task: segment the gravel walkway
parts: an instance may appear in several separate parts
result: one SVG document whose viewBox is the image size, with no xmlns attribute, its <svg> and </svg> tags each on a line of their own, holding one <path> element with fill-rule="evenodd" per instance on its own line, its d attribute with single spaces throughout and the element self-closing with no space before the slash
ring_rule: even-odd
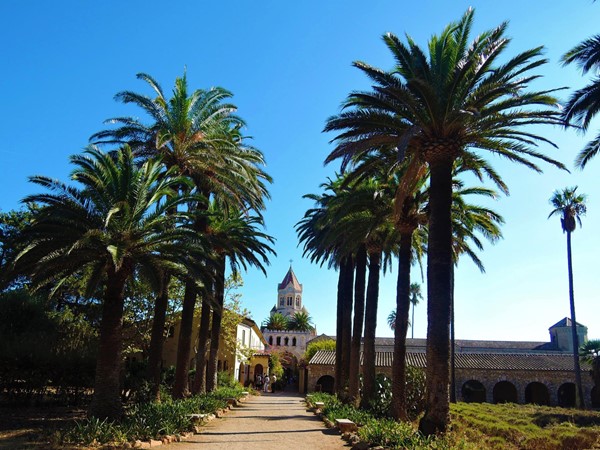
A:
<svg viewBox="0 0 600 450">
<path fill-rule="evenodd" d="M 296 394 L 280 392 L 273 394 L 263 394 L 259 396 L 251 396 L 239 406 L 230 411 L 221 419 L 215 419 L 203 427 L 201 434 L 195 435 L 187 441 L 160 447 L 165 450 L 243 450 L 279 450 L 286 449 L 337 450 L 350 448 L 334 428 L 330 429 L 326 428 L 322 421 L 307 409 L 302 397 Z"/>
</svg>

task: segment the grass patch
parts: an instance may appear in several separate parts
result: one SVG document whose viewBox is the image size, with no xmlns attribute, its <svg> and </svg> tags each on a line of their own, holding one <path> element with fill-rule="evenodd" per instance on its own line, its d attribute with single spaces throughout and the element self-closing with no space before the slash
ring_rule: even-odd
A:
<svg viewBox="0 0 600 450">
<path fill-rule="evenodd" d="M 479 449 L 520 449 L 529 450 L 580 449 L 595 448 L 600 445 L 600 414 L 592 411 L 583 411 L 554 407 L 547 407 L 531 405 L 472 403 L 458 403 L 451 405 L 452 428 L 451 435 L 462 436 L 471 443 L 478 443 Z"/>
</svg>

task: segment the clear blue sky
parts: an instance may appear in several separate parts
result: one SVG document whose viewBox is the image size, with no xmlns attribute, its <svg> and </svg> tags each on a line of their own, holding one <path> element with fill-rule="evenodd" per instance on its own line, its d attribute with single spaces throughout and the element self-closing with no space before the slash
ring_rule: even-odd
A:
<svg viewBox="0 0 600 450">
<path fill-rule="evenodd" d="M 267 231 L 277 238 L 277 257 L 273 259 L 266 278 L 256 271 L 246 274 L 242 300 L 257 322 L 264 320 L 276 299 L 276 289 L 293 259 L 293 267 L 304 288 L 304 302 L 321 332 L 334 333 L 337 273 L 312 265 L 302 258 L 293 226 L 311 205 L 302 194 L 319 192 L 319 186 L 337 167 L 323 167 L 323 160 L 331 149 L 328 136 L 320 132 L 327 117 L 338 112 L 340 103 L 351 90 L 368 88 L 367 81 L 350 63 L 358 59 L 383 68 L 391 68 L 392 60 L 381 40 L 383 32 L 408 33 L 421 44 L 451 21 L 457 20 L 470 5 L 475 6 L 475 33 L 509 20 L 510 54 L 543 44 L 550 62 L 539 71 L 545 76 L 535 87 L 582 86 L 585 81 L 575 68 L 562 68 L 557 60 L 567 49 L 598 31 L 599 4 L 586 0 L 568 2 L 516 1 L 371 1 L 231 1 L 225 2 L 128 0 L 103 2 L 3 0 L 0 4 L 0 91 L 0 210 L 16 208 L 20 199 L 33 190 L 26 177 L 37 173 L 66 180 L 70 171 L 67 157 L 82 150 L 91 134 L 103 128 L 102 121 L 113 116 L 139 114 L 139 110 L 113 102 L 113 94 L 124 89 L 150 93 L 135 77 L 136 72 L 149 72 L 169 91 L 186 66 L 191 88 L 206 88 L 218 85 L 231 90 L 256 146 L 264 152 L 274 182 L 266 215 Z M 589 212 L 574 236 L 575 289 L 578 320 L 588 326 L 590 337 L 600 338 L 598 315 L 598 270 L 600 211 L 600 159 L 592 162 L 584 172 L 568 173 L 546 166 L 542 176 L 490 156 L 512 191 L 493 205 L 505 218 L 504 239 L 481 255 L 488 271 L 484 276 L 466 259 L 456 272 L 456 318 L 458 338 L 476 339 L 548 340 L 548 327 L 569 314 L 564 237 L 558 218 L 546 219 L 550 209 L 548 200 L 554 189 L 577 184 L 589 197 Z M 558 143 L 560 150 L 543 149 L 569 166 L 586 139 L 569 130 L 549 129 L 541 131 Z M 395 271 L 383 278 L 380 296 L 378 336 L 390 336 L 385 319 L 394 306 Z M 415 337 L 426 337 L 426 307 L 423 302 L 416 310 Z"/>
</svg>

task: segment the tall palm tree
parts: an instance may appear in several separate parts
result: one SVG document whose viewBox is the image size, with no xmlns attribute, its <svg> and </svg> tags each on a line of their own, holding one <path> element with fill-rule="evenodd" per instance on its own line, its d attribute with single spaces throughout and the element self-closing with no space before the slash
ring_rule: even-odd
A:
<svg viewBox="0 0 600 450">
<path fill-rule="evenodd" d="M 571 234 L 575 231 L 577 222 L 581 225 L 581 216 L 585 215 L 587 209 L 585 203 L 587 197 L 583 194 L 577 194 L 577 186 L 569 188 L 565 188 L 554 192 L 550 200 L 553 209 L 547 218 L 557 215 L 561 216 L 561 226 L 563 231 L 567 237 L 567 255 L 569 294 L 573 348 L 573 354 L 575 377 L 577 390 L 576 401 L 577 407 L 584 408 L 585 404 L 582 385 L 579 358 L 579 343 L 578 341 L 573 282 L 572 253 L 571 248 Z"/>
<path fill-rule="evenodd" d="M 410 302 L 412 306 L 412 314 L 410 326 L 411 326 L 411 339 L 414 339 L 414 314 L 415 308 L 423 298 L 421 290 L 421 285 L 418 283 L 411 283 L 409 288 L 410 296 Z"/>
<path fill-rule="evenodd" d="M 354 64 L 374 82 L 373 91 L 351 93 L 344 103 L 345 112 L 329 119 L 325 131 L 343 131 L 334 139 L 337 145 L 325 162 L 340 158 L 346 163 L 354 158 L 369 154 L 384 145 L 397 149 L 398 157 L 408 165 L 406 185 L 410 187 L 424 165 L 428 167 L 430 174 L 429 235 L 427 266 L 428 308 L 426 412 L 420 423 L 420 430 L 427 435 L 446 430 L 449 420 L 449 330 L 452 290 L 452 233 L 451 216 L 453 167 L 457 158 L 475 156 L 474 149 L 486 150 L 537 171 L 541 170 L 528 158 L 537 158 L 564 169 L 562 164 L 537 151 L 535 147 L 541 143 L 552 144 L 549 140 L 524 128 L 529 125 L 544 124 L 562 124 L 553 91 L 530 91 L 527 85 L 539 76 L 530 72 L 547 62 L 541 57 L 542 47 L 528 50 L 508 59 L 504 56 L 509 40 L 505 35 L 507 23 L 485 32 L 469 43 L 474 11 L 468 10 L 462 18 L 431 38 L 426 52 L 407 36 L 405 44 L 393 34 L 386 34 L 383 39 L 396 60 L 393 71 L 384 71 L 360 62 Z M 400 190 L 396 196 L 398 211 L 408 192 Z"/>
<path fill-rule="evenodd" d="M 563 55 L 562 60 L 564 65 L 575 63 L 585 74 L 591 71 L 595 76 L 589 84 L 571 94 L 563 110 L 563 117 L 566 123 L 573 123 L 584 132 L 588 129 L 590 123 L 600 109 L 600 79 L 597 75 L 600 69 L 600 35 L 596 35 L 583 41 Z M 581 170 L 600 151 L 600 133 L 593 139 L 587 143 L 583 150 L 577 155 L 575 163 Z"/>
<path fill-rule="evenodd" d="M 120 390 L 122 331 L 125 286 L 134 274 L 145 275 L 152 282 L 159 280 L 164 271 L 201 280 L 204 276 L 201 266 L 194 261 L 204 257 L 206 249 L 191 229 L 183 226 L 173 227 L 173 221 L 188 215 L 183 213 L 166 216 L 165 211 L 191 199 L 177 196 L 176 188 L 188 182 L 170 171 L 164 174 L 159 161 L 136 165 L 129 147 L 125 147 L 110 155 L 90 146 L 82 155 L 71 156 L 71 161 L 75 166 L 72 176 L 83 188 L 73 187 L 43 176 L 31 177 L 31 181 L 47 189 L 49 193 L 28 196 L 22 202 L 34 202 L 43 205 L 33 223 L 24 233 L 24 237 L 29 243 L 19 256 L 17 262 L 26 265 L 38 285 L 53 283 L 56 290 L 66 278 L 75 274 L 86 273 L 87 293 L 95 292 L 99 286 L 103 286 L 103 301 L 94 395 L 89 415 L 101 418 L 118 419 L 122 413 Z"/>
<path fill-rule="evenodd" d="M 261 217 L 244 215 L 239 211 L 213 201 L 209 209 L 209 237 L 218 262 L 215 273 L 215 286 L 214 293 L 216 301 L 212 313 L 210 348 L 206 378 L 206 390 L 210 392 L 216 388 L 219 343 L 221 332 L 221 320 L 223 314 L 226 260 L 230 263 L 231 268 L 235 273 L 242 267 L 245 271 L 249 265 L 258 268 L 266 275 L 265 265 L 269 263 L 268 256 L 275 253 L 270 245 L 274 242 L 274 238 L 258 230 L 264 225 Z"/>
<path fill-rule="evenodd" d="M 148 74 L 138 73 L 137 78 L 146 82 L 156 96 L 151 97 L 126 90 L 117 94 L 114 99 L 123 103 L 136 105 L 152 119 L 148 125 L 135 118 L 119 117 L 107 120 L 118 127 L 94 134 L 90 140 L 100 143 L 128 142 L 138 157 L 145 159 L 160 156 L 166 168 L 177 168 L 180 174 L 191 177 L 197 191 L 206 201 L 194 203 L 193 207 L 206 212 L 210 200 L 215 197 L 242 210 L 252 209 L 258 212 L 264 208 L 264 199 L 269 196 L 265 184 L 272 180 L 261 167 L 265 165 L 262 153 L 245 143 L 241 130 L 245 125 L 242 119 L 235 114 L 237 108 L 229 102 L 233 94 L 219 87 L 206 90 L 199 90 L 189 93 L 186 74 L 176 79 L 172 97 L 167 98 L 158 82 Z M 193 317 L 198 292 L 194 283 L 188 282 L 185 290 L 178 346 L 175 381 L 173 393 L 177 398 L 187 394 Z M 200 215 L 194 226 L 198 233 L 206 234 L 208 225 L 205 217 Z M 154 354 L 161 354 L 162 350 L 156 347 Z M 214 296 L 207 295 L 205 301 L 213 300 Z M 155 320 L 165 321 L 163 317 L 155 317 Z M 158 366 L 152 369 L 155 373 L 160 370 Z M 156 345 L 162 345 L 161 339 Z"/>
</svg>

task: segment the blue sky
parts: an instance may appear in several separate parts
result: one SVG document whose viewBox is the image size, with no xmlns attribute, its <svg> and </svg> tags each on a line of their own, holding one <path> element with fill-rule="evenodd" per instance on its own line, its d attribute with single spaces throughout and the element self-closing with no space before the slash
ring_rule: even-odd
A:
<svg viewBox="0 0 600 450">
<path fill-rule="evenodd" d="M 368 88 L 368 82 L 350 63 L 358 59 L 382 68 L 392 68 L 392 59 L 380 38 L 388 30 L 401 36 L 406 32 L 422 45 L 449 22 L 458 19 L 470 5 L 476 9 L 474 33 L 497 26 L 502 20 L 510 20 L 508 34 L 513 38 L 508 55 L 544 44 L 549 63 L 538 71 L 545 76 L 535 87 L 583 86 L 585 80 L 574 67 L 562 68 L 558 60 L 562 54 L 583 39 L 597 32 L 599 5 L 587 0 L 566 2 L 516 1 L 372 1 L 247 1 L 209 2 L 106 1 L 100 2 L 3 0 L 0 4 L 0 89 L 0 211 L 12 210 L 33 187 L 26 180 L 28 175 L 41 174 L 66 180 L 70 171 L 67 156 L 79 152 L 93 133 L 103 128 L 102 121 L 113 116 L 140 114 L 136 109 L 113 102 L 114 93 L 126 89 L 151 94 L 134 74 L 145 71 L 157 79 L 167 92 L 186 67 L 191 88 L 225 87 L 234 93 L 240 115 L 248 122 L 247 134 L 254 137 L 254 145 L 263 151 L 274 182 L 265 216 L 268 232 L 277 238 L 276 252 L 266 277 L 253 271 L 244 275 L 243 302 L 258 323 L 264 319 L 276 300 L 277 283 L 283 279 L 292 258 L 294 270 L 304 287 L 304 302 L 321 332 L 334 333 L 337 273 L 308 263 L 298 246 L 294 225 L 312 204 L 301 195 L 319 192 L 319 185 L 337 169 L 322 162 L 331 149 L 330 136 L 321 133 L 326 118 L 339 112 L 339 105 L 351 90 Z M 557 218 L 546 220 L 550 209 L 548 201 L 554 189 L 575 185 L 589 197 L 588 214 L 574 236 L 575 291 L 578 321 L 588 325 L 590 337 L 600 338 L 597 308 L 600 207 L 599 160 L 591 162 L 584 172 L 573 170 L 570 174 L 545 165 L 543 176 L 489 155 L 489 159 L 510 186 L 511 194 L 492 204 L 505 217 L 504 239 L 481 255 L 488 272 L 482 275 L 468 259 L 461 262 L 456 273 L 456 308 L 457 338 L 474 339 L 548 340 L 548 327 L 568 315 L 565 238 Z M 547 147 L 542 150 L 570 166 L 586 139 L 572 131 L 548 128 L 540 131 L 560 145 L 558 151 Z M 378 336 L 391 336 L 385 320 L 395 303 L 395 270 L 381 281 Z M 416 310 L 415 337 L 426 337 L 426 306 L 423 302 Z"/>
</svg>

